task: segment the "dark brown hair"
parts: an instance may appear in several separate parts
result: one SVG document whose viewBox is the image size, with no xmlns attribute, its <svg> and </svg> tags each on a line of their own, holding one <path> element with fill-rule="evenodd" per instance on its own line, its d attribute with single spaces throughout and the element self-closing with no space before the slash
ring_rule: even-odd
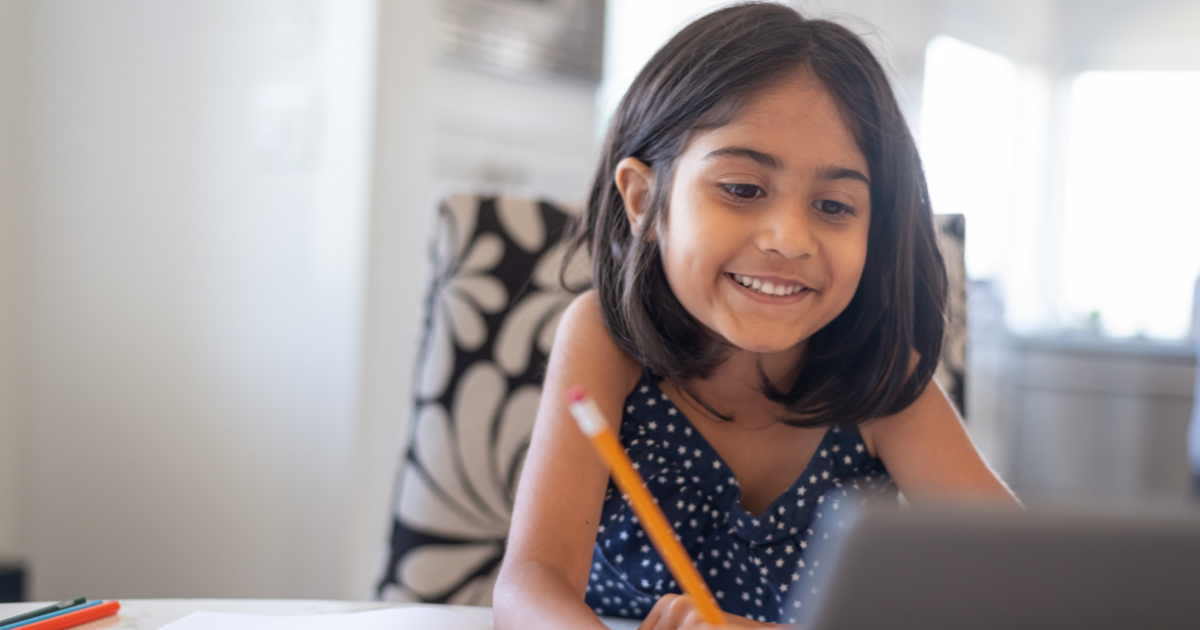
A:
<svg viewBox="0 0 1200 630">
<path fill-rule="evenodd" d="M 789 392 L 780 391 L 762 374 L 765 396 L 785 405 L 793 416 L 784 420 L 798 426 L 852 424 L 899 411 L 913 403 L 931 379 L 939 358 L 944 328 L 946 273 L 937 245 L 925 181 L 918 153 L 881 65 L 858 36 L 833 22 L 806 19 L 790 7 L 769 3 L 749 3 L 717 10 L 691 23 L 659 50 L 635 79 L 614 114 L 585 210 L 570 237 L 570 253 L 585 247 L 592 257 L 592 280 L 608 329 L 618 344 L 654 373 L 682 384 L 687 379 L 704 377 L 724 359 L 726 348 L 687 312 L 667 285 L 657 241 L 644 236 L 666 213 L 675 163 L 693 132 L 729 123 L 745 100 L 802 69 L 831 93 L 869 166 L 871 211 L 865 267 L 855 294 L 843 313 L 809 338 L 799 375 Z M 614 178 L 617 164 L 626 157 L 635 157 L 654 169 L 654 180 L 643 230 L 633 234 Z"/>
</svg>

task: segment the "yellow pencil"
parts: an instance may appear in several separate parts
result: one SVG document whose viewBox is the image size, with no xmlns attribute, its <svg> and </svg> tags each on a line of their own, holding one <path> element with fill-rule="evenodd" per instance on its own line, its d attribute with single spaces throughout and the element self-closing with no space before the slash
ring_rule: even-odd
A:
<svg viewBox="0 0 1200 630">
<path fill-rule="evenodd" d="M 628 456 L 591 398 L 577 385 L 568 390 L 571 412 L 584 434 L 589 438 L 601 457 L 611 468 L 611 474 L 620 490 L 624 493 L 651 540 L 683 591 L 690 596 L 698 611 L 706 622 L 712 625 L 725 625 L 724 616 L 706 584 L 677 538 L 666 518 L 646 488 L 643 480 L 632 464 Z"/>
</svg>

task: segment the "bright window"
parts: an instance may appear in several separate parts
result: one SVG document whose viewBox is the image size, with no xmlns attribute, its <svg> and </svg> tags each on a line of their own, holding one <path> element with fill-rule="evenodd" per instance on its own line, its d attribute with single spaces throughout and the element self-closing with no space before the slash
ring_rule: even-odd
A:
<svg viewBox="0 0 1200 630">
<path fill-rule="evenodd" d="M 1016 66 L 1006 58 L 947 36 L 938 36 L 927 46 L 921 122 L 921 149 L 934 211 L 938 213 L 958 213 L 966 216 L 967 240 L 965 255 L 968 274 L 974 278 L 996 278 L 1002 275 L 1009 249 L 1016 141 L 1018 78 Z"/>
<path fill-rule="evenodd" d="M 1097 317 L 1107 335 L 1181 338 L 1189 332 L 1194 282 L 1200 272 L 1200 193 L 1196 190 L 1200 177 L 1200 72 L 1087 72 L 1073 81 L 1063 235 L 1063 296 L 1068 315 L 1080 321 Z"/>
</svg>

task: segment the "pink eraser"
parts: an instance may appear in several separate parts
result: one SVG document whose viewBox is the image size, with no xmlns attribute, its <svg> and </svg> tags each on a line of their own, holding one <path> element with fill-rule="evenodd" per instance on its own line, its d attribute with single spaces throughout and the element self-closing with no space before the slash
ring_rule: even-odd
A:
<svg viewBox="0 0 1200 630">
<path fill-rule="evenodd" d="M 578 385 L 574 385 L 567 389 L 567 393 L 568 397 L 572 403 L 577 403 L 582 401 L 586 395 L 584 389 Z"/>
</svg>

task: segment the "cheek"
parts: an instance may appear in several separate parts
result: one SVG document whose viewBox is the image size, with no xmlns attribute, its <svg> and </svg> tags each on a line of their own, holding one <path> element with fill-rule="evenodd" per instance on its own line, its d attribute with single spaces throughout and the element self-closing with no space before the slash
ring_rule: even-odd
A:
<svg viewBox="0 0 1200 630">
<path fill-rule="evenodd" d="M 864 269 L 867 252 L 865 232 L 860 238 L 851 239 L 845 243 L 836 259 L 834 273 L 839 279 L 841 290 L 851 296 L 856 290 Z"/>
<path fill-rule="evenodd" d="M 693 278 L 694 274 L 703 264 L 706 252 L 711 249 L 712 235 L 708 225 L 702 221 L 693 200 L 682 194 L 679 198 L 673 198 L 671 207 L 659 231 L 659 244 L 668 278 L 673 284 Z"/>
</svg>

